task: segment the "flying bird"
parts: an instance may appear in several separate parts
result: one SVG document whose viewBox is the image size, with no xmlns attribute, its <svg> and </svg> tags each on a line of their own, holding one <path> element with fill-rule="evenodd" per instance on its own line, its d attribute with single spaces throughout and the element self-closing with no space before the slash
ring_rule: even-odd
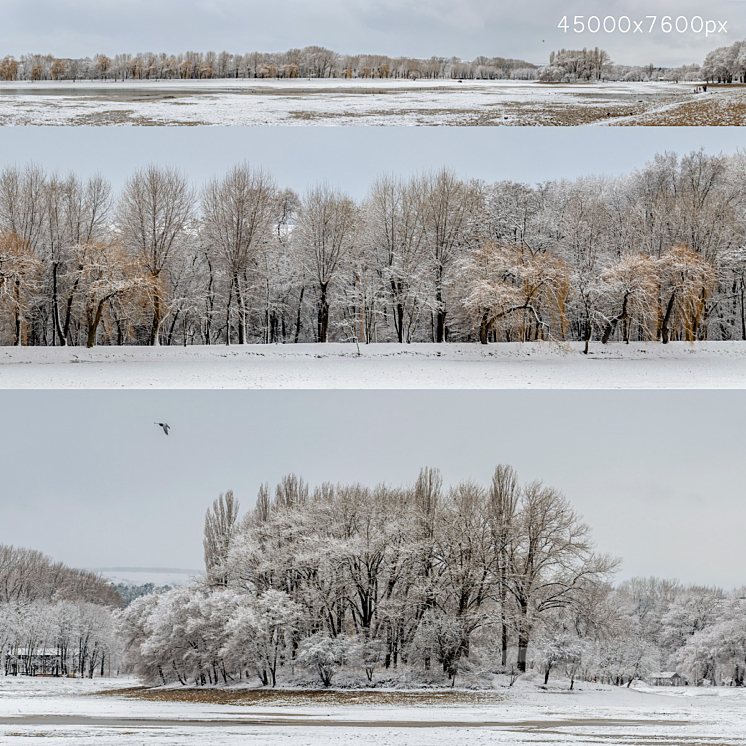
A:
<svg viewBox="0 0 746 746">
<path fill-rule="evenodd" d="M 163 423 L 157 422 L 153 424 L 156 424 L 161 427 L 166 435 L 168 436 L 170 427 L 167 423 Z"/>
</svg>

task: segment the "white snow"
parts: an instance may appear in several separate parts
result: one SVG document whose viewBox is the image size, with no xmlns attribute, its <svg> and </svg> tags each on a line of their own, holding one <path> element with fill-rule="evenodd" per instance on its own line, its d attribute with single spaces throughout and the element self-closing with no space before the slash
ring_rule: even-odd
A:
<svg viewBox="0 0 746 746">
<path fill-rule="evenodd" d="M 583 106 L 601 109 L 616 105 L 657 109 L 679 100 L 689 100 L 694 83 L 633 83 L 544 84 L 533 81 L 354 79 L 302 79 L 290 80 L 260 79 L 228 79 L 204 81 L 158 81 L 0 82 L 0 123 L 8 125 L 162 124 L 253 125 L 443 125 L 556 123 L 552 118 L 558 108 Z M 728 98 L 732 91 L 716 94 Z"/>
<path fill-rule="evenodd" d="M 400 704 L 360 704 L 308 705 L 294 702 L 290 692 L 282 704 L 226 705 L 198 702 L 159 702 L 112 696 L 90 696 L 105 690 L 137 685 L 132 679 L 103 679 L 95 680 L 0 677 L 0 744 L 20 744 L 43 738 L 43 743 L 74 744 L 91 742 L 99 746 L 127 743 L 177 744 L 206 743 L 217 746 L 232 744 L 283 744 L 289 746 L 353 743 L 420 746 L 445 744 L 466 745 L 547 743 L 584 745 L 604 743 L 678 746 L 682 744 L 746 744 L 743 720 L 746 710 L 746 690 L 730 688 L 619 688 L 577 683 L 575 692 L 567 691 L 567 682 L 553 682 L 545 692 L 534 683 L 495 689 L 489 700 L 454 704 L 409 704 L 402 696 Z"/>
<path fill-rule="evenodd" d="M 428 388 L 501 389 L 516 388 L 539 389 L 746 388 L 746 342 L 655 343 L 629 343 L 592 344 L 588 357 L 582 353 L 582 343 L 436 344 L 428 343 L 401 345 L 388 343 L 361 345 L 359 357 L 355 345 L 342 343 L 232 346 L 55 348 L 49 347 L 5 347 L 0 350 L 0 389 L 63 388 L 221 388 L 316 389 L 339 388 L 388 389 Z"/>
</svg>

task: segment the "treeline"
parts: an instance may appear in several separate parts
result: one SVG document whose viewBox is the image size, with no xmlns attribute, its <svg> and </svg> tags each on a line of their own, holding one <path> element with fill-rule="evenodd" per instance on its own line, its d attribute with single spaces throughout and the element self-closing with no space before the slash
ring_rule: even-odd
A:
<svg viewBox="0 0 746 746">
<path fill-rule="evenodd" d="M 456 679 L 490 688 L 497 673 L 509 685 L 526 672 L 544 678 L 564 678 L 571 689 L 577 679 L 629 687 L 636 680 L 655 682 L 661 671 L 678 671 L 688 684 L 742 685 L 746 668 L 746 588 L 732 592 L 652 578 L 634 578 L 614 587 L 609 582 L 617 561 L 595 551 L 589 529 L 560 492 L 538 481 L 521 485 L 511 467 L 500 466 L 487 486 L 468 481 L 445 489 L 437 470 L 423 470 L 414 485 L 403 487 L 324 484 L 312 490 L 298 476 L 288 475 L 272 492 L 267 484 L 260 489 L 255 508 L 240 518 L 238 502 L 230 492 L 216 500 L 205 518 L 205 575 L 201 585 L 142 597 L 117 614 L 128 666 L 148 683 L 198 685 L 256 681 L 266 686 L 324 684 L 388 686 L 453 685 Z"/>
<path fill-rule="evenodd" d="M 68 567 L 37 551 L 0 544 L 0 668 L 5 675 L 75 675 L 92 677 L 98 672 L 101 676 L 117 649 L 117 633 L 112 620 L 113 610 L 122 606 L 122 599 L 109 582 L 97 574 Z"/>
<path fill-rule="evenodd" d="M 312 187 L 302 197 L 277 185 L 270 174 L 241 163 L 198 190 L 176 169 L 151 166 L 135 172 L 116 196 L 102 175 L 84 179 L 48 174 L 39 166 L 9 167 L 0 172 L 0 343 L 8 345 L 187 344 L 355 341 L 368 342 L 578 340 L 597 341 L 746 340 L 745 156 L 708 156 L 701 151 L 682 157 L 667 152 L 633 173 L 615 178 L 587 177 L 529 185 L 512 182 L 487 183 L 461 179 L 445 169 L 404 180 L 391 175 L 378 178 L 359 202 L 326 184 Z"/>
<path fill-rule="evenodd" d="M 92 58 L 62 59 L 49 55 L 29 54 L 16 59 L 7 55 L 0 63 L 0 80 L 10 81 L 17 80 L 39 81 L 44 80 L 185 80 L 275 78 L 387 78 L 410 79 L 428 78 L 477 79 L 533 79 L 537 66 L 522 60 L 480 56 L 470 62 L 456 58 L 434 57 L 423 59 L 377 55 L 344 55 L 319 46 L 310 46 L 279 53 L 260 53 L 232 54 L 228 52 L 189 52 L 173 55 L 162 53 L 117 54 L 113 58 L 101 53 Z"/>
<path fill-rule="evenodd" d="M 173 55 L 162 53 L 119 54 L 112 57 L 103 54 L 82 58 L 58 58 L 51 55 L 29 54 L 18 58 L 8 55 L 0 60 L 0 81 L 159 80 L 343 78 L 358 79 L 502 79 L 529 80 L 538 79 L 544 82 L 570 82 L 600 80 L 636 82 L 643 81 L 711 81 L 721 83 L 746 82 L 746 41 L 737 41 L 733 45 L 718 48 L 708 53 L 702 65 L 695 63 L 668 68 L 652 64 L 634 66 L 614 63 L 603 49 L 561 50 L 551 52 L 548 64 L 539 66 L 519 59 L 480 56 L 472 60 L 434 56 L 428 59 L 379 55 L 344 55 L 317 45 L 275 53 L 187 52 Z"/>
<path fill-rule="evenodd" d="M 116 591 L 106 579 L 93 572 L 71 568 L 60 562 L 55 561 L 40 551 L 0 544 L 0 603 L 18 603 L 38 601 L 49 602 L 60 600 L 81 601 L 116 606 L 121 605 L 121 599 Z"/>
</svg>

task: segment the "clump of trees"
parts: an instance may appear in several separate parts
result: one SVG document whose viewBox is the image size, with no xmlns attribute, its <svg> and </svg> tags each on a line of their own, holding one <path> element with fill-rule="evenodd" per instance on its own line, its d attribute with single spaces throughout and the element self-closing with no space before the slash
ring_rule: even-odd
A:
<svg viewBox="0 0 746 746">
<path fill-rule="evenodd" d="M 175 54 L 158 53 L 119 54 L 112 57 L 103 54 L 77 59 L 60 59 L 49 55 L 31 54 L 22 56 L 17 60 L 11 55 L 0 60 L 0 80 L 73 80 L 203 80 L 207 79 L 314 78 L 479 79 L 533 79 L 537 66 L 522 60 L 480 56 L 471 61 L 437 56 L 426 59 L 360 54 L 347 56 L 317 45 L 278 53 L 261 53 L 233 54 L 226 51 L 190 52 Z"/>
<path fill-rule="evenodd" d="M 538 80 L 545 83 L 565 83 L 603 81 L 639 82 L 660 81 L 677 82 L 684 81 L 702 81 L 707 71 L 698 64 L 683 65 L 673 68 L 658 67 L 652 63 L 644 66 L 632 66 L 614 63 L 607 52 L 597 47 L 593 49 L 571 50 L 563 49 L 550 53 L 549 64 L 540 67 L 535 75 Z"/>
<path fill-rule="evenodd" d="M 539 68 L 536 74 L 537 79 L 543 82 L 568 82 L 605 80 L 635 82 L 660 81 L 678 82 L 683 81 L 703 81 L 721 83 L 746 83 L 746 39 L 727 46 L 723 46 L 708 52 L 701 66 L 695 63 L 671 68 L 661 67 L 651 64 L 643 66 L 630 66 L 613 63 L 606 51 L 598 49 L 568 50 L 562 49 L 550 54 L 549 64 Z"/>
<path fill-rule="evenodd" d="M 588 528 L 560 492 L 539 482 L 520 485 L 512 468 L 498 467 L 489 486 L 468 482 L 446 489 L 437 470 L 423 469 L 414 485 L 403 487 L 324 484 L 312 491 L 298 476 L 286 476 L 272 495 L 267 484 L 261 488 L 255 509 L 240 520 L 227 520 L 237 507 L 233 496 L 220 497 L 208 513 L 205 541 L 207 568 L 203 586 L 140 598 L 119 614 L 129 662 L 138 674 L 150 682 L 218 683 L 258 676 L 262 683 L 274 686 L 280 674 L 296 667 L 309 670 L 327 687 L 338 670 L 346 666 L 359 667 L 372 682 L 374 671 L 419 670 L 453 682 L 459 671 L 477 664 L 504 666 L 510 662 L 519 671 L 525 671 L 536 636 L 556 615 L 584 615 L 599 623 L 588 603 L 604 590 L 617 561 L 595 551 Z"/>
<path fill-rule="evenodd" d="M 746 82 L 746 40 L 741 40 L 731 45 L 718 48 L 708 53 L 702 67 L 702 76 L 705 80 L 720 83 Z"/>
<path fill-rule="evenodd" d="M 110 670 L 112 656 L 118 656 L 117 632 L 112 619 L 113 611 L 122 605 L 122 598 L 107 580 L 95 573 L 70 568 L 37 551 L 0 544 L 0 667 L 5 675 L 78 675 L 92 678 L 96 674 L 102 675 Z"/>
<path fill-rule="evenodd" d="M 580 81 L 602 80 L 611 72 L 612 64 L 611 58 L 607 52 L 597 47 L 592 50 L 585 48 L 581 50 L 570 50 L 562 49 L 557 52 L 550 52 L 549 65 L 539 68 L 538 79 L 543 82 Z"/>
<path fill-rule="evenodd" d="M 406 487 L 323 484 L 313 489 L 296 475 L 287 475 L 272 491 L 267 483 L 260 488 L 255 507 L 240 518 L 238 502 L 230 492 L 219 496 L 207 513 L 205 525 L 205 574 L 196 586 L 142 596 L 116 615 L 128 666 L 144 680 L 153 684 L 220 685 L 242 680 L 272 687 L 280 683 L 310 685 L 453 685 L 457 678 L 489 687 L 495 674 L 503 673 L 509 686 L 526 671 L 546 683 L 553 677 L 572 689 L 578 680 L 630 687 L 635 680 L 654 680 L 661 670 L 676 670 L 692 685 L 743 685 L 746 668 L 746 589 L 724 590 L 653 578 L 633 578 L 613 587 L 610 582 L 618 561 L 595 550 L 588 527 L 560 492 L 540 482 L 521 484 L 510 466 L 498 466 L 489 485 L 466 481 L 446 489 L 437 470 L 423 469 L 415 483 Z"/>
<path fill-rule="evenodd" d="M 660 340 L 746 340 L 746 157 L 710 156 L 701 151 L 681 157 L 667 152 L 629 175 L 558 180 L 534 186 L 504 181 L 492 184 L 461 178 L 444 169 L 411 177 L 379 176 L 361 201 L 327 185 L 313 186 L 302 197 L 276 183 L 270 174 L 242 163 L 198 189 L 177 169 L 153 165 L 136 171 L 115 195 L 104 177 L 48 174 L 40 166 L 6 167 L 0 174 L 0 343 L 10 345 L 234 344 L 344 341 L 371 342 L 575 340 L 585 342 Z"/>
</svg>

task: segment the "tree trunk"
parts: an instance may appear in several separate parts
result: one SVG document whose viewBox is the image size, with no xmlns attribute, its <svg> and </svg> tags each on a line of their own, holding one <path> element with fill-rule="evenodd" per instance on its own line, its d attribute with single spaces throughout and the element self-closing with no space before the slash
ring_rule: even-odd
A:
<svg viewBox="0 0 746 746">
<path fill-rule="evenodd" d="M 436 316 L 436 342 L 441 343 L 445 342 L 445 323 L 446 315 L 445 311 L 438 310 Z"/>
<path fill-rule="evenodd" d="M 521 619 L 519 620 L 518 641 L 518 653 L 517 668 L 522 673 L 526 673 L 527 652 L 529 641 L 529 632 L 527 620 L 527 606 L 524 601 L 520 606 Z"/>
<path fill-rule="evenodd" d="M 296 327 L 294 337 L 294 343 L 298 344 L 301 329 L 302 317 L 302 303 L 304 294 L 305 286 L 302 286 L 300 292 L 299 297 L 297 314 L 296 321 Z"/>
<path fill-rule="evenodd" d="M 79 278 L 75 280 L 66 304 L 66 310 L 65 321 L 63 331 L 63 336 L 66 344 L 69 337 L 70 327 L 72 315 L 72 307 L 76 290 L 79 284 Z"/>
<path fill-rule="evenodd" d="M 484 312 L 481 319 L 480 324 L 480 329 L 479 333 L 480 343 L 487 346 L 489 339 L 489 334 L 490 326 L 488 318 L 488 313 Z"/>
<path fill-rule="evenodd" d="M 517 668 L 522 673 L 526 673 L 526 666 L 528 642 L 528 637 L 524 632 L 520 632 L 518 640 L 518 653 Z"/>
<path fill-rule="evenodd" d="M 662 344 L 667 344 L 669 341 L 669 331 L 668 326 L 674 305 L 675 297 L 675 290 L 670 297 L 662 323 L 661 330 L 661 340 Z"/>
<path fill-rule="evenodd" d="M 150 338 L 150 346 L 156 346 L 160 343 L 158 338 L 160 329 L 161 317 L 160 297 L 156 294 L 154 301 L 154 309 Z"/>
<path fill-rule="evenodd" d="M 53 314 L 53 328 L 54 332 L 53 337 L 53 343 L 56 344 L 56 338 L 59 337 L 61 347 L 66 345 L 66 337 L 63 331 L 59 308 L 58 285 L 58 264 L 55 262 L 52 269 L 53 279 L 53 306 L 52 310 Z"/>
<path fill-rule="evenodd" d="M 103 309 L 104 301 L 100 301 L 97 307 L 95 314 L 88 313 L 88 317 L 89 321 L 88 325 L 87 340 L 86 344 L 87 348 L 91 348 L 95 345 L 97 329 L 101 319 Z"/>
<path fill-rule="evenodd" d="M 236 289 L 236 295 L 238 310 L 238 314 L 239 318 L 238 323 L 238 344 L 245 344 L 246 340 L 246 315 L 244 305 L 243 295 L 241 289 L 238 274 L 234 273 L 234 285 Z"/>
<path fill-rule="evenodd" d="M 324 343 L 328 341 L 329 309 L 327 294 L 327 284 L 320 284 L 320 298 L 318 314 L 318 341 Z"/>
<path fill-rule="evenodd" d="M 15 346 L 22 346 L 22 319 L 20 307 L 20 281 L 16 279 L 15 284 L 15 337 L 14 342 Z"/>
<path fill-rule="evenodd" d="M 602 344 L 607 344 L 619 321 L 625 320 L 627 316 L 628 300 L 628 294 L 625 294 L 623 301 L 622 309 L 619 315 L 610 320 L 607 324 L 602 337 Z"/>
<path fill-rule="evenodd" d="M 436 321 L 435 340 L 438 344 L 444 342 L 445 336 L 445 326 L 446 312 L 443 301 L 443 292 L 442 285 L 443 267 L 438 267 L 436 274 Z"/>
</svg>

